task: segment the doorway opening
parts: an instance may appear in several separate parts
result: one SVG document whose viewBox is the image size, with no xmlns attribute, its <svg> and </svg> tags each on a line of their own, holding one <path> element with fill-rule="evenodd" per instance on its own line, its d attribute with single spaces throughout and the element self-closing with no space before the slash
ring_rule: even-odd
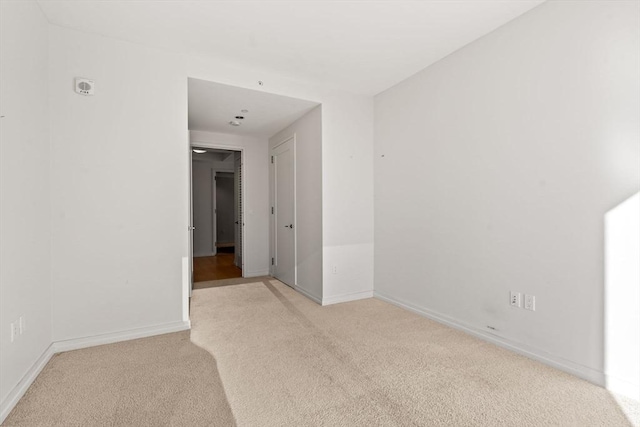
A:
<svg viewBox="0 0 640 427">
<path fill-rule="evenodd" d="M 194 288 L 197 283 L 223 280 L 243 277 L 243 241 L 242 230 L 243 216 L 242 155 L 241 151 L 200 147 L 193 146 L 192 151 L 192 210 L 193 222 L 193 276 Z"/>
<path fill-rule="evenodd" d="M 235 241 L 231 244 L 222 224 L 213 225 L 213 219 L 199 225 L 197 209 L 203 209 L 198 201 L 198 183 L 191 182 L 192 195 L 189 229 L 190 237 L 190 257 L 185 262 L 183 280 L 195 289 L 241 284 L 254 278 L 275 277 L 320 303 L 322 295 L 322 110 L 319 102 L 289 97 L 192 78 L 188 78 L 188 130 L 189 134 L 191 178 L 204 174 L 204 183 L 212 188 L 206 193 L 211 200 L 205 198 L 205 205 L 212 206 L 215 200 L 214 189 L 219 187 L 232 170 L 204 168 L 196 160 L 203 157 L 219 156 L 218 161 L 231 161 L 231 152 L 239 152 L 241 170 L 233 178 L 241 186 L 240 196 L 234 199 L 241 203 Z M 233 246 L 233 263 L 229 257 L 222 268 L 235 267 L 240 279 L 202 276 L 201 271 L 213 268 L 212 261 L 220 261 Z M 217 221 L 223 220 L 224 215 L 217 205 L 214 212 Z M 203 247 L 199 241 L 203 231 L 208 237 Z M 279 146 L 291 138 L 288 151 Z M 201 149 L 202 153 L 194 153 L 193 148 Z"/>
</svg>

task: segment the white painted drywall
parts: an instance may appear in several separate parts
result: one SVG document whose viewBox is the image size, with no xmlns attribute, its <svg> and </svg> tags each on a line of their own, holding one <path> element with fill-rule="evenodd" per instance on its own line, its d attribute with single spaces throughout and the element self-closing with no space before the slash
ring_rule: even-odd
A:
<svg viewBox="0 0 640 427">
<path fill-rule="evenodd" d="M 182 257 L 187 256 L 188 194 L 187 79 L 181 56 L 51 26 L 50 31 L 50 72 L 52 229 L 53 332 L 55 341 L 92 336 L 182 321 Z M 72 90 L 75 75 L 95 79 L 95 96 L 79 96 Z M 141 168 L 140 158 L 147 160 Z"/>
<path fill-rule="evenodd" d="M 289 126 L 277 133 L 269 139 L 269 146 L 270 150 L 295 135 L 295 178 L 296 184 L 295 193 L 296 201 L 295 224 L 296 240 L 297 286 L 318 300 L 322 299 L 323 290 L 322 261 L 322 220 L 322 106 L 318 106 Z"/>
<path fill-rule="evenodd" d="M 370 297 L 373 291 L 373 194 L 373 104 L 366 99 L 357 97 L 328 98 L 323 104 L 323 148 L 322 163 L 323 179 L 322 184 L 323 196 L 323 304 Z"/>
<path fill-rule="evenodd" d="M 372 290 L 373 195 L 372 172 L 373 111 L 372 98 L 299 82 L 278 74 L 261 73 L 210 58 L 178 54 L 77 31 L 51 26 L 50 97 L 52 113 L 52 143 L 53 245 L 54 339 L 61 340 L 182 321 L 181 280 L 182 257 L 188 255 L 188 189 L 187 78 L 192 77 L 323 103 L 323 253 L 325 274 L 327 258 L 349 267 L 361 278 L 357 286 Z M 246 252 L 245 271 L 250 274 L 268 272 L 268 179 L 251 189 L 251 181 L 268 174 L 266 142 L 264 152 L 255 176 L 251 177 L 251 166 L 246 165 L 248 191 L 263 191 L 264 203 L 256 203 L 253 209 L 254 220 L 246 223 L 245 233 L 257 233 L 257 245 Z M 96 79 L 96 96 L 82 98 L 71 91 L 75 75 Z M 335 275 L 334 279 L 323 284 L 337 294 L 352 287 L 347 275 Z M 142 156 L 150 160 L 144 170 L 135 161 Z M 364 246 L 365 251 L 340 251 L 342 247 L 355 248 Z"/>
<path fill-rule="evenodd" d="M 48 23 L 35 2 L 4 2 L 0 3 L 0 116 L 0 178 L 0 407 L 4 414 L 9 394 L 51 343 L 50 220 L 51 210 L 49 184 L 49 152 L 48 65 Z M 10 323 L 17 321 L 20 316 L 24 316 L 26 329 L 14 342 L 10 342 Z"/>
<path fill-rule="evenodd" d="M 243 150 L 243 178 L 244 182 L 243 191 L 245 209 L 244 214 L 244 246 L 243 276 L 250 277 L 265 275 L 269 272 L 268 259 L 269 255 L 268 244 L 269 233 L 268 202 L 268 166 L 266 161 L 268 150 L 268 141 L 265 139 L 228 134 L 199 131 L 190 131 L 191 144 L 203 147 L 220 148 Z M 233 171 L 233 159 L 231 159 L 231 171 Z"/>
<path fill-rule="evenodd" d="M 604 218 L 608 211 L 639 190 L 640 134 L 638 119 L 640 112 L 640 3 L 599 1 L 579 2 L 549 1 L 374 98 L 375 106 L 375 290 L 381 294 L 480 330 L 495 326 L 493 333 L 516 345 L 588 371 L 603 373 Z M 509 290 L 536 295 L 536 312 L 509 307 Z"/>
</svg>

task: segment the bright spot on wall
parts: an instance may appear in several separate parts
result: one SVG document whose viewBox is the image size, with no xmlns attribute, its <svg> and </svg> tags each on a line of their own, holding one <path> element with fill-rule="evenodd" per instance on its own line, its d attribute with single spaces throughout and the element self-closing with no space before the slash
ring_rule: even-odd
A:
<svg viewBox="0 0 640 427">
<path fill-rule="evenodd" d="M 607 389 L 640 401 L 640 192 L 636 194 L 611 210 L 605 216 L 605 372 L 607 376 Z"/>
</svg>

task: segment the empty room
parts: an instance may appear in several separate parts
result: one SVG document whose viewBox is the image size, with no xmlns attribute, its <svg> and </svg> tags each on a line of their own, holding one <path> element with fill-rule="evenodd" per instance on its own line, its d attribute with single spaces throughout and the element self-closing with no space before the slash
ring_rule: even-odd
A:
<svg viewBox="0 0 640 427">
<path fill-rule="evenodd" d="M 640 0 L 210 1 L 0 1 L 0 425 L 17 426 L 640 426 Z"/>
</svg>

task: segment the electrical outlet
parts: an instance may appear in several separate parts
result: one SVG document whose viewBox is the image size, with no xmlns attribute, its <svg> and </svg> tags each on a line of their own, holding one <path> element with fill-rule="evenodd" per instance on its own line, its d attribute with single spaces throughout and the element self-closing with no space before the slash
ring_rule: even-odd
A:
<svg viewBox="0 0 640 427">
<path fill-rule="evenodd" d="M 511 291 L 510 294 L 510 304 L 511 306 L 520 308 L 521 306 L 521 294 L 518 292 Z"/>
<path fill-rule="evenodd" d="M 335 265 L 333 265 L 332 269 L 332 273 L 335 274 L 337 274 L 337 266 Z"/>
<path fill-rule="evenodd" d="M 535 296 L 533 295 L 525 294 L 524 308 L 531 311 L 535 311 Z"/>
<path fill-rule="evenodd" d="M 10 324 L 11 330 L 11 342 L 14 342 L 19 334 L 19 326 L 17 322 L 13 322 Z"/>
</svg>

